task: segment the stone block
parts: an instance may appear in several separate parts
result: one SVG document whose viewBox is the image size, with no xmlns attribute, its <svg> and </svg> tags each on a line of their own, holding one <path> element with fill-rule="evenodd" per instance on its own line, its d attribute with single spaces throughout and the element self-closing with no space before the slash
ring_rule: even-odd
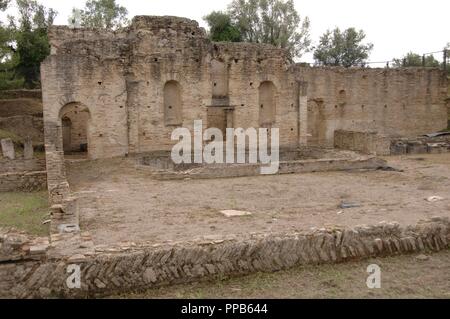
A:
<svg viewBox="0 0 450 319">
<path fill-rule="evenodd" d="M 9 138 L 7 139 L 2 139 L 1 141 L 1 145 L 3 157 L 8 158 L 6 159 L 14 160 L 15 158 L 15 150 L 13 141 Z"/>
<path fill-rule="evenodd" d="M 27 137 L 24 142 L 24 159 L 28 160 L 33 159 L 34 155 L 33 145 L 32 143 L 32 139 L 29 137 Z"/>
</svg>

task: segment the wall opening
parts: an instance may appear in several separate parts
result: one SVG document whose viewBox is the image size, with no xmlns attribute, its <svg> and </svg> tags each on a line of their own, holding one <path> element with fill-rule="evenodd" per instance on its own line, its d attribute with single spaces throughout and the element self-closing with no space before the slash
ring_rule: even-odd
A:
<svg viewBox="0 0 450 319">
<path fill-rule="evenodd" d="M 176 81 L 172 80 L 165 83 L 164 89 L 164 120 L 166 126 L 173 126 L 182 125 L 182 109 L 181 88 L 180 84 Z"/>
<path fill-rule="evenodd" d="M 276 88 L 272 81 L 266 81 L 262 82 L 259 88 L 259 118 L 261 127 L 271 127 L 275 123 L 276 119 Z"/>
<path fill-rule="evenodd" d="M 74 155 L 87 157 L 89 149 L 89 131 L 90 119 L 91 117 L 88 108 L 78 103 L 70 103 L 63 107 L 60 112 L 60 116 L 62 136 L 62 147 L 65 155 Z"/>
</svg>

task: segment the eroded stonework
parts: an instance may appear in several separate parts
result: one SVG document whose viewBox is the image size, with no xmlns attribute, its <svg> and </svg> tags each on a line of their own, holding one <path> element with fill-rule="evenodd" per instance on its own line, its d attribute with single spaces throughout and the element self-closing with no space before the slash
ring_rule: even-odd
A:
<svg viewBox="0 0 450 319">
<path fill-rule="evenodd" d="M 101 159 L 136 155 L 156 151 L 169 151 L 176 142 L 171 140 L 172 131 L 179 126 L 193 130 L 194 120 L 203 120 L 203 128 L 280 128 L 280 146 L 284 149 L 295 149 L 308 144 L 314 146 L 333 146 L 336 130 L 375 132 L 390 137 L 415 136 L 443 129 L 447 126 L 446 92 L 447 79 L 439 69 L 374 69 L 312 68 L 292 63 L 285 51 L 269 45 L 248 43 L 214 43 L 208 39 L 205 31 L 195 21 L 174 17 L 137 16 L 129 27 L 118 31 L 56 27 L 50 29 L 51 54 L 41 66 L 43 95 L 45 136 L 49 191 L 52 204 L 64 206 L 71 197 L 64 166 L 64 152 L 86 151 L 90 159 Z M 64 212 L 72 210 L 68 207 L 55 207 L 54 210 Z M 70 211 L 68 216 L 77 216 L 77 211 Z"/>
</svg>

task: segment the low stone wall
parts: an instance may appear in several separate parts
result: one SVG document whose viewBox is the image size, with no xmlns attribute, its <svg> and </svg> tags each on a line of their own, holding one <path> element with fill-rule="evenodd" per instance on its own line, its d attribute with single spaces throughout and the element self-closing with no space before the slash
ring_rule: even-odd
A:
<svg viewBox="0 0 450 319">
<path fill-rule="evenodd" d="M 409 138 L 396 139 L 391 142 L 391 155 L 424 154 L 437 154 L 446 153 L 450 152 L 450 136 L 444 136 L 440 137 L 421 137 L 414 139 Z"/>
<path fill-rule="evenodd" d="M 42 191 L 47 189 L 47 175 L 45 171 L 37 171 L 33 172 L 9 173 L 4 174 L 0 174 L 0 192 L 27 192 Z"/>
<path fill-rule="evenodd" d="M 151 172 L 153 177 L 160 180 L 176 180 L 189 178 L 194 179 L 203 179 L 226 178 L 242 177 L 257 176 L 261 176 L 261 168 L 265 166 L 261 164 L 228 164 L 194 165 L 188 169 L 180 170 L 165 166 L 166 161 L 162 161 L 154 160 L 158 162 L 148 165 L 138 164 L 136 169 L 146 170 Z M 379 158 L 368 156 L 362 156 L 352 159 L 331 159 L 309 160 L 285 161 L 279 163 L 279 167 L 278 174 L 294 174 L 318 172 L 338 171 L 342 171 L 364 169 L 377 169 L 387 167 L 387 162 Z"/>
<path fill-rule="evenodd" d="M 334 146 L 336 148 L 346 150 L 350 150 L 368 154 L 381 156 L 390 155 L 390 149 L 391 143 L 389 138 L 384 136 L 379 135 L 377 132 L 370 132 L 352 131 L 339 130 L 335 131 Z"/>
<path fill-rule="evenodd" d="M 17 159 L 11 160 L 4 158 L 0 158 L 0 173 L 9 173 L 31 171 L 46 171 L 46 166 L 45 159 L 35 159 L 37 158 L 27 160 L 25 159 Z"/>
<path fill-rule="evenodd" d="M 436 218 L 421 222 L 415 226 L 401 228 L 397 223 L 383 223 L 376 226 L 363 226 L 352 229 L 321 229 L 307 233 L 273 234 L 254 234 L 243 238 L 231 236 L 224 238 L 203 238 L 187 243 L 153 244 L 143 244 L 139 246 L 134 243 L 123 244 L 116 247 L 93 247 L 80 236 L 79 249 L 66 256 L 58 252 L 58 242 L 53 242 L 45 257 L 38 261 L 23 259 L 16 262 L 0 262 L 0 298 L 79 297 L 91 297 L 147 289 L 160 286 L 212 279 L 222 276 L 241 275 L 257 272 L 269 272 L 281 270 L 301 265 L 331 263 L 336 263 L 366 258 L 428 251 L 435 252 L 449 248 L 450 238 L 450 223 L 449 218 Z M 67 272 L 69 265 L 80 267 L 81 289 L 68 289 L 66 282 L 71 273 Z M 26 246 L 20 249 L 27 251 Z M 45 250 L 45 244 L 40 251 Z"/>
</svg>

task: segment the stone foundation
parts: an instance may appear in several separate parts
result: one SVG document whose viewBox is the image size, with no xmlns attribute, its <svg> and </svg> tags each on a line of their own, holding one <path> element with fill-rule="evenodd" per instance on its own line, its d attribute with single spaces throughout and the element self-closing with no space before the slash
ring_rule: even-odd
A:
<svg viewBox="0 0 450 319">
<path fill-rule="evenodd" d="M 414 139 L 409 138 L 396 139 L 391 142 L 391 155 L 424 154 L 437 154 L 446 153 L 450 152 L 450 136 L 444 136 L 440 137 L 431 138 L 427 137 L 421 137 Z"/>
<path fill-rule="evenodd" d="M 343 229 L 339 228 L 315 230 L 307 233 L 273 234 L 252 234 L 243 238 L 232 236 L 224 238 L 200 238 L 188 243 L 144 244 L 127 243 L 114 247 L 94 247 L 87 234 L 76 235 L 70 239 L 62 239 L 60 235 L 53 236 L 49 251 L 45 241 L 34 247 L 25 239 L 16 240 L 9 235 L 0 236 L 1 249 L 0 274 L 0 298 L 92 297 L 153 288 L 160 286 L 212 279 L 224 276 L 237 276 L 257 272 L 273 272 L 302 265 L 332 263 L 336 263 L 373 257 L 422 252 L 435 252 L 449 248 L 450 236 L 450 219 L 437 217 L 421 222 L 417 226 L 403 227 L 396 223 L 381 223 L 376 226 L 363 226 L 352 229 Z M 69 265 L 78 265 L 81 269 L 81 280 L 82 284 L 80 289 L 68 289 L 66 283 L 68 276 L 67 270 Z M 64 250 L 71 251 L 70 255 L 64 255 Z M 75 251 L 74 244 L 78 247 Z"/>
<path fill-rule="evenodd" d="M 43 191 L 47 189 L 47 175 L 45 171 L 39 171 L 35 172 L 30 172 L 12 173 L 0 174 L 0 192 L 26 192 Z"/>
<path fill-rule="evenodd" d="M 0 192 L 13 192 L 18 191 L 29 192 L 47 190 L 47 182 L 46 163 L 45 159 L 39 159 L 33 158 L 33 151 L 31 142 L 28 138 L 25 144 L 24 157 L 18 157 L 15 152 L 14 145 L 10 145 L 5 148 L 8 143 L 3 143 L 3 152 L 11 156 L 0 158 Z"/>
<path fill-rule="evenodd" d="M 390 155 L 390 151 L 391 143 L 389 138 L 385 136 L 380 135 L 376 132 L 367 132 L 351 131 L 337 130 L 335 132 L 334 143 L 334 147 L 340 149 L 356 151 L 361 153 L 381 156 Z"/>
</svg>

